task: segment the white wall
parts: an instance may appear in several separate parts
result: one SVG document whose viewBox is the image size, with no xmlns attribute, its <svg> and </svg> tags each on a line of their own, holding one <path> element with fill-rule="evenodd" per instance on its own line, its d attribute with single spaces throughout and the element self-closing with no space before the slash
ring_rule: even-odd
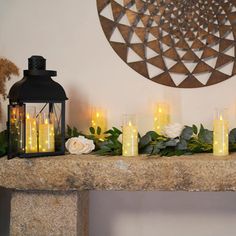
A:
<svg viewBox="0 0 236 236">
<path fill-rule="evenodd" d="M 231 126 L 235 126 L 235 94 L 236 82 L 235 78 L 214 86 L 198 89 L 175 89 L 156 84 L 144 78 L 128 67 L 114 52 L 107 41 L 103 33 L 98 19 L 95 0 L 43 0 L 39 1 L 33 0 L 0 0 L 0 55 L 9 58 L 19 66 L 21 71 L 27 67 L 27 58 L 34 54 L 39 54 L 47 58 L 48 69 L 54 69 L 58 71 L 57 81 L 64 86 L 70 99 L 68 103 L 68 122 L 84 131 L 89 125 L 89 106 L 102 106 L 108 110 L 109 126 L 120 126 L 121 117 L 122 113 L 138 113 L 140 128 L 141 133 L 152 128 L 152 104 L 159 100 L 165 100 L 172 104 L 173 112 L 172 120 L 185 124 L 202 123 L 211 128 L 213 112 L 215 107 L 229 107 Z M 234 206 L 235 193 L 216 193 L 212 194 L 192 193 L 133 193 L 91 192 L 91 236 L 112 236 L 177 235 L 212 235 L 216 236 L 236 234 L 236 228 L 233 223 L 236 219 L 236 210 Z M 17 80 L 10 81 L 9 86 Z"/>
</svg>

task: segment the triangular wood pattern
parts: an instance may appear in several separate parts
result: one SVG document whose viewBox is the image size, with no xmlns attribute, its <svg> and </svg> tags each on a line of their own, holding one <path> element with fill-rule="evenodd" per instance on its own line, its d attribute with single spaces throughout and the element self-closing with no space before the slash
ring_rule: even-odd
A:
<svg viewBox="0 0 236 236">
<path fill-rule="evenodd" d="M 119 25 L 117 26 L 122 36 L 127 43 L 129 43 L 132 36 L 132 34 L 131 27 L 124 25 Z"/>
<path fill-rule="evenodd" d="M 145 59 L 145 46 L 142 44 L 140 43 L 136 43 L 138 44 L 130 44 L 130 46 L 144 61 Z"/>
<path fill-rule="evenodd" d="M 101 11 L 107 6 L 110 1 L 111 0 L 97 0 L 97 5 L 98 13 L 100 14 Z"/>
<path fill-rule="evenodd" d="M 162 51 L 159 43 L 156 39 L 155 41 L 151 41 L 147 43 L 147 46 L 159 54 L 161 54 Z"/>
<path fill-rule="evenodd" d="M 193 75 L 188 76 L 182 83 L 180 83 L 178 87 L 183 88 L 188 88 L 193 85 L 195 86 L 193 87 L 203 87 L 204 85 L 197 80 Z"/>
<path fill-rule="evenodd" d="M 147 78 L 149 78 L 148 69 L 147 71 L 146 63 L 141 61 L 142 62 L 138 62 L 128 63 L 128 65 L 139 73 Z"/>
<path fill-rule="evenodd" d="M 234 47 L 235 42 L 231 40 L 225 39 L 221 39 L 219 46 L 219 51 L 222 53 L 224 53 L 225 50 L 232 47 L 233 45 Z"/>
<path fill-rule="evenodd" d="M 177 60 L 175 61 L 179 60 L 179 56 L 175 49 L 176 48 L 171 48 L 169 49 L 162 54 L 167 57 L 172 59 L 173 60 Z"/>
<path fill-rule="evenodd" d="M 202 61 L 200 61 L 194 69 L 192 73 L 195 74 L 197 74 L 205 72 L 209 72 L 210 70 L 210 72 L 214 69 L 209 66 L 209 65 Z"/>
<path fill-rule="evenodd" d="M 146 33 L 147 35 L 146 30 L 147 29 L 138 27 L 134 29 L 134 30 L 137 35 L 141 40 L 143 42 L 144 42 L 146 38 Z"/>
<path fill-rule="evenodd" d="M 176 86 L 168 72 L 165 72 L 161 74 L 160 75 L 153 78 L 151 80 L 157 83 L 168 86 L 175 87 L 176 87 Z"/>
<path fill-rule="evenodd" d="M 205 46 L 202 42 L 201 40 L 197 39 L 196 38 L 193 42 L 192 46 L 191 44 L 191 49 L 198 49 L 199 50 L 204 48 Z"/>
<path fill-rule="evenodd" d="M 115 1 L 113 0 L 111 0 L 111 4 L 113 12 L 112 11 L 113 15 L 115 21 L 119 20 L 125 13 L 124 10 L 124 8 Z"/>
<path fill-rule="evenodd" d="M 182 60 L 186 61 L 190 61 L 195 62 L 199 61 L 199 59 L 195 53 L 191 50 L 189 49 L 184 55 L 182 58 Z"/>
<path fill-rule="evenodd" d="M 100 21 L 102 25 L 103 30 L 107 39 L 109 40 L 110 39 L 115 27 L 115 23 L 112 21 L 102 16 L 100 16 Z"/>
<path fill-rule="evenodd" d="M 203 53 L 201 57 L 203 59 L 211 57 L 216 57 L 218 54 L 219 53 L 215 50 L 209 47 L 205 47 L 203 51 Z"/>
<path fill-rule="evenodd" d="M 126 10 L 126 14 L 130 23 L 131 26 L 134 26 L 137 20 L 138 15 L 132 11 L 128 10 Z"/>
<path fill-rule="evenodd" d="M 215 68 L 216 67 L 217 68 L 227 64 L 235 60 L 234 59 L 234 58 L 230 56 L 223 54 L 221 54 L 218 58 L 216 64 Z"/>
<path fill-rule="evenodd" d="M 229 77 L 230 76 L 223 74 L 225 73 L 221 73 L 220 71 L 214 71 L 211 75 L 207 83 L 207 85 L 211 85 L 222 82 L 228 79 Z"/>
<path fill-rule="evenodd" d="M 188 74 L 189 72 L 187 68 L 185 66 L 180 60 L 179 62 L 174 65 L 174 66 L 169 69 L 169 72 L 178 73 L 184 74 Z"/>
<path fill-rule="evenodd" d="M 147 62 L 163 70 L 163 71 L 166 70 L 165 62 L 164 61 L 162 57 L 163 56 L 158 56 L 154 57 L 150 59 L 147 60 Z"/>
<path fill-rule="evenodd" d="M 221 70 L 230 63 L 234 62 L 232 70 L 232 75 L 236 75 L 236 11 L 234 10 L 236 6 L 236 0 L 221 1 L 213 0 L 182 1 L 172 0 L 152 0 L 148 1 L 138 0 L 125 0 L 121 1 L 111 0 L 97 0 L 97 8 L 102 28 L 108 40 L 115 51 L 122 59 L 126 63 L 133 69 L 150 80 L 149 75 L 146 62 L 147 62 L 160 69 L 160 74 L 151 79 L 156 82 L 167 86 L 185 88 L 192 88 L 212 85 L 223 81 L 229 78 L 230 71 L 226 74 Z M 129 50 L 130 47 L 143 61 L 128 63 L 127 61 Z M 177 86 L 172 79 L 169 72 L 187 75 L 185 79 Z M 207 73 L 209 78 L 205 85 L 198 81 L 193 75 Z M 125 42 L 116 41 L 113 36 L 111 41 L 110 41 L 115 29 L 118 29 Z M 114 22 L 110 17 L 106 18 L 105 14 L 101 14 L 104 8 L 111 9 Z M 196 63 L 195 69 L 191 69 L 190 63 Z M 148 47 L 154 51 L 147 52 Z M 105 8 L 110 5 L 111 3 L 111 8 Z M 215 63 L 211 63 L 212 58 Z"/>
<path fill-rule="evenodd" d="M 121 43 L 114 42 L 110 42 L 110 43 L 112 47 L 115 51 L 122 59 L 122 60 L 126 62 L 127 60 L 127 56 L 128 48 L 125 44 Z"/>
</svg>

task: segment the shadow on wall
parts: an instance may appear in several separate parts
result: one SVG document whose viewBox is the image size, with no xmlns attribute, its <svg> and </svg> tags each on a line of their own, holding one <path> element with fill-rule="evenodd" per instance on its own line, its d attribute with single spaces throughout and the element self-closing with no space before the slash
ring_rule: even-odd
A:
<svg viewBox="0 0 236 236">
<path fill-rule="evenodd" d="M 90 127 L 90 116 L 89 103 L 86 99 L 86 96 L 76 88 L 71 87 L 67 92 L 67 95 L 69 99 L 67 103 L 67 121 L 66 119 L 67 124 L 68 124 L 73 127 L 73 126 L 77 127 L 80 131 L 87 131 L 88 127 Z M 74 98 L 72 99 L 69 98 Z"/>
<path fill-rule="evenodd" d="M 236 193 L 226 192 L 210 193 L 206 192 L 195 193 L 181 192 L 118 192 L 112 191 L 106 192 L 90 191 L 90 236 L 130 236 L 134 235 L 139 236 L 155 236 L 159 235 L 164 236 L 200 236 L 209 236 L 236 235 L 236 229 L 235 225 L 236 215 L 236 206 L 235 201 Z"/>
<path fill-rule="evenodd" d="M 10 206 L 11 194 L 10 190 L 7 190 L 3 188 L 0 188 L 0 235 L 3 236 L 7 236 L 9 235 L 9 231 L 10 215 Z"/>
<path fill-rule="evenodd" d="M 163 95 L 163 101 L 164 101 L 170 104 L 171 119 L 171 123 L 182 123 L 182 113 L 183 115 L 182 106 L 182 101 L 181 92 L 179 88 L 172 88 L 170 89 L 169 87 L 163 86 L 163 91 L 164 89 Z"/>
</svg>

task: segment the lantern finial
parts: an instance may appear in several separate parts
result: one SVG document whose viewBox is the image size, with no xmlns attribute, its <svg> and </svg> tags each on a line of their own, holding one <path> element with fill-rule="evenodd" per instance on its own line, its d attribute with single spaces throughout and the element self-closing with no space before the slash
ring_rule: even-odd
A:
<svg viewBox="0 0 236 236">
<path fill-rule="evenodd" d="M 45 70 L 46 68 L 46 59 L 41 56 L 35 55 L 33 56 L 31 56 L 28 60 L 28 66 L 29 70 Z"/>
</svg>

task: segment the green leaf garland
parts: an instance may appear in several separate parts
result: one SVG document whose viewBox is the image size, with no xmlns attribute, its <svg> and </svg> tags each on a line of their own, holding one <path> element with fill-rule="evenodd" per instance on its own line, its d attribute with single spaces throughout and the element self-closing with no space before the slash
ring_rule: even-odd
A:
<svg viewBox="0 0 236 236">
<path fill-rule="evenodd" d="M 191 155 L 197 153 L 209 153 L 213 151 L 213 131 L 207 129 L 201 124 L 199 130 L 196 125 L 191 126 L 185 126 L 180 136 L 173 139 L 164 136 L 159 134 L 154 131 L 149 131 L 141 137 L 139 133 L 139 143 L 138 145 L 140 154 L 145 154 L 151 156 L 157 155 L 160 156 L 170 156 Z M 120 140 L 121 130 L 115 127 L 104 132 L 105 138 L 102 140 L 96 137 L 102 133 L 100 126 L 95 129 L 92 127 L 89 128 L 90 134 L 83 134 L 83 132 L 79 132 L 77 128 L 73 127 L 67 126 L 66 139 L 73 137 L 77 137 L 80 135 L 82 135 L 89 139 L 93 140 L 95 145 L 95 151 L 92 153 L 96 155 L 109 156 L 118 156 L 122 155 L 122 144 Z M 7 139 L 7 131 L 5 130 L 0 133 L 0 157 L 6 155 L 8 146 Z M 234 152 L 236 151 L 236 127 L 230 131 L 229 136 L 229 151 Z"/>
</svg>

